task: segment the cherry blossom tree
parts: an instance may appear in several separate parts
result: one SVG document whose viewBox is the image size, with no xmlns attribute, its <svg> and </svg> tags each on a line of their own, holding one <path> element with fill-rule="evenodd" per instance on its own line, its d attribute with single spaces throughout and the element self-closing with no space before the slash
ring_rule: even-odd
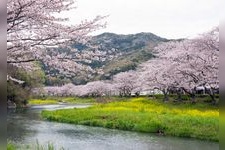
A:
<svg viewBox="0 0 225 150">
<path fill-rule="evenodd" d="M 88 89 L 88 93 L 92 96 L 96 97 L 100 97 L 104 95 L 105 91 L 105 87 L 104 82 L 100 81 L 95 81 L 87 83 L 87 85 L 86 85 Z"/>
<path fill-rule="evenodd" d="M 190 94 L 193 99 L 195 95 L 195 88 L 198 86 L 209 86 L 209 94 L 212 98 L 212 102 L 215 103 L 214 95 L 213 90 L 214 88 L 218 88 L 218 68 L 219 60 L 218 62 L 219 54 L 219 31 L 218 26 L 211 31 L 201 35 L 199 37 L 192 39 L 188 39 L 178 42 L 174 42 L 164 43 L 160 45 L 155 49 L 156 53 L 160 59 L 165 59 L 169 60 L 175 64 L 175 68 L 174 74 L 177 85 L 175 86 L 181 87 L 186 92 Z"/>
<path fill-rule="evenodd" d="M 201 35 L 200 37 L 194 40 L 194 45 L 196 49 L 198 49 L 200 54 L 201 54 L 198 59 L 201 61 L 196 65 L 198 69 L 198 70 L 202 72 L 201 76 L 201 80 L 202 84 L 205 88 L 207 92 L 210 96 L 212 99 L 212 103 L 214 104 L 216 103 L 215 96 L 215 90 L 219 88 L 219 80 L 218 76 L 219 72 L 219 28 L 217 27 L 212 30 L 211 31 Z"/>
<path fill-rule="evenodd" d="M 37 88 L 33 89 L 33 94 L 37 96 L 41 95 L 44 96 L 48 95 L 53 96 L 73 96 L 84 97 L 89 96 L 96 97 L 98 102 L 106 102 L 110 99 L 105 96 L 110 96 L 115 93 L 115 90 L 113 84 L 112 85 L 110 81 L 104 80 L 106 81 L 96 81 L 90 82 L 84 85 L 75 85 L 71 83 L 61 86 L 52 86 L 41 88 Z"/>
<path fill-rule="evenodd" d="M 89 33 L 106 26 L 104 25 L 106 24 L 101 22 L 104 17 L 98 16 L 92 20 L 85 20 L 77 25 L 69 25 L 65 22 L 69 22 L 68 18 L 57 17 L 59 13 L 73 9 L 74 9 L 74 0 L 8 0 L 7 7 L 7 63 L 30 70 L 33 69 L 33 61 L 41 61 L 50 67 L 57 68 L 60 72 L 69 74 L 78 71 L 81 69 L 86 70 L 90 69 L 81 64 L 79 64 L 77 60 L 83 60 L 93 54 L 92 52 L 88 52 L 83 55 L 79 54 L 75 48 L 71 48 L 70 45 L 76 43 L 86 43 L 90 37 Z M 62 48 L 66 49 L 65 52 L 58 53 L 60 52 L 55 49 Z"/>
<path fill-rule="evenodd" d="M 139 71 L 141 75 L 143 80 L 142 81 L 143 83 L 148 85 L 151 90 L 156 89 L 161 90 L 164 96 L 164 101 L 168 101 L 169 99 L 168 95 L 170 87 L 175 87 L 177 83 L 176 82 L 175 77 L 175 72 L 176 64 L 174 64 L 170 61 L 167 59 L 163 59 L 155 58 L 155 59 L 148 61 L 140 65 L 140 69 L 137 71 Z"/>
<path fill-rule="evenodd" d="M 71 83 L 67 83 L 69 84 L 66 84 L 59 88 L 62 89 L 60 91 L 62 94 L 62 96 L 72 96 L 74 92 L 75 88 L 74 90 L 75 86 L 75 85 Z"/>
<path fill-rule="evenodd" d="M 85 85 L 83 85 L 83 86 L 87 92 L 88 97 L 89 96 L 96 97 L 96 101 L 102 103 L 108 102 L 111 101 L 110 97 L 108 97 L 114 95 L 114 94 L 116 90 L 114 86 L 115 85 L 110 82 L 112 81 L 106 80 L 99 80 L 101 81 L 96 81 L 90 82 Z"/>
<path fill-rule="evenodd" d="M 59 86 L 54 86 L 50 87 L 45 87 L 43 88 L 46 94 L 52 96 L 62 96 L 61 89 Z"/>
<path fill-rule="evenodd" d="M 122 72 L 113 76 L 113 83 L 114 83 L 116 88 L 118 89 L 120 97 L 121 96 L 131 96 L 131 92 L 137 87 L 137 82 L 138 76 L 136 71 L 130 70 L 132 71 Z"/>
</svg>

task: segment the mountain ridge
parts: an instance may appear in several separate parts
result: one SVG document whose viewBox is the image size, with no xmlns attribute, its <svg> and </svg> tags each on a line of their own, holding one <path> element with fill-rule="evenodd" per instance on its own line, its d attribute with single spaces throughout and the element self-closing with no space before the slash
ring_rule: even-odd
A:
<svg viewBox="0 0 225 150">
<path fill-rule="evenodd" d="M 96 70 L 96 72 L 101 72 L 100 74 L 96 73 L 92 74 L 88 73 L 88 75 L 83 74 L 79 75 L 77 74 L 68 79 L 75 84 L 83 84 L 88 81 L 99 80 L 110 79 L 113 75 L 123 71 L 134 70 L 137 66 L 137 65 L 154 57 L 152 51 L 158 44 L 162 42 L 167 42 L 171 40 L 163 38 L 154 34 L 150 32 L 142 32 L 134 34 L 119 34 L 108 32 L 103 33 L 92 37 L 88 44 L 92 45 L 98 49 L 89 49 L 88 45 L 77 43 L 73 44 L 72 47 L 78 49 L 79 52 L 83 52 L 91 50 L 96 51 L 103 53 L 100 59 L 93 60 L 88 63 L 83 61 L 83 64 L 87 65 Z M 67 78 L 60 74 L 60 78 Z"/>
</svg>

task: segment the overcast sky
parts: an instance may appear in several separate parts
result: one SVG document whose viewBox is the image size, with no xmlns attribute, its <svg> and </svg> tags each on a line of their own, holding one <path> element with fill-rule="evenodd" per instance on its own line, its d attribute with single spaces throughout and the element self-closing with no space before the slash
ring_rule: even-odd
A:
<svg viewBox="0 0 225 150">
<path fill-rule="evenodd" d="M 221 15 L 220 11 L 222 7 L 218 0 L 77 0 L 77 9 L 66 14 L 62 14 L 69 17 L 73 23 L 78 23 L 82 20 L 87 19 L 91 19 L 98 15 L 110 15 L 106 20 L 108 25 L 107 24 L 107 28 L 100 30 L 93 34 L 97 34 L 105 32 L 110 32 L 122 34 L 130 34 L 142 32 L 151 32 L 162 37 L 169 38 L 190 38 L 196 35 L 211 29 L 213 27 L 219 25 L 219 20 Z"/>
</svg>

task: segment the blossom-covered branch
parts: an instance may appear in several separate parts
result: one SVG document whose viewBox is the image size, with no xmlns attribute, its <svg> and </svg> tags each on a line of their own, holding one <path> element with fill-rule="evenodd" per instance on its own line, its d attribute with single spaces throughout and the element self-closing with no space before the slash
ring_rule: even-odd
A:
<svg viewBox="0 0 225 150">
<path fill-rule="evenodd" d="M 74 8 L 74 0 L 9 0 L 7 4 L 7 63 L 17 65 L 18 67 L 29 68 L 28 63 L 24 64 L 24 62 L 37 61 L 41 61 L 50 66 L 48 67 L 55 67 L 60 70 L 70 68 L 67 64 L 69 64 L 73 66 L 77 66 L 78 63 L 73 60 L 66 59 L 68 63 L 61 63 L 62 58 L 60 54 L 56 49 L 61 48 L 70 47 L 71 44 L 78 43 L 83 43 L 87 42 L 90 38 L 90 33 L 101 28 L 105 27 L 105 23 L 100 22 L 106 17 L 102 16 L 98 16 L 92 20 L 86 20 L 77 25 L 68 25 L 64 22 L 68 22 L 70 20 L 68 18 L 56 17 L 58 14 L 64 11 L 68 11 Z M 76 50 L 74 49 L 67 54 L 75 57 Z M 79 71 L 79 67 L 74 67 L 73 72 Z M 57 55 L 49 55 L 54 52 Z"/>
</svg>

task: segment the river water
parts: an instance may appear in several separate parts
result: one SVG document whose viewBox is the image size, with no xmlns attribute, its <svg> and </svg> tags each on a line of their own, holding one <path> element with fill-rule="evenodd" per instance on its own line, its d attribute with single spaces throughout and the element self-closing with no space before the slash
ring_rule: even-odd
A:
<svg viewBox="0 0 225 150">
<path fill-rule="evenodd" d="M 27 109 L 15 110 L 9 110 L 7 120 L 7 127 L 8 139 L 16 143 L 21 144 L 33 144 L 37 141 L 41 144 L 45 145 L 48 143 L 52 143 L 57 149 L 62 147 L 67 150 L 134 150 L 219 150 L 219 143 L 212 142 L 193 139 L 162 136 L 151 134 L 117 130 L 86 126 L 52 122 L 47 121 L 42 119 L 40 115 L 41 110 L 45 109 L 50 110 L 60 109 L 65 108 L 71 108 L 75 107 L 80 108 L 88 107 L 88 105 L 65 105 L 61 104 L 57 105 L 33 106 Z"/>
</svg>

